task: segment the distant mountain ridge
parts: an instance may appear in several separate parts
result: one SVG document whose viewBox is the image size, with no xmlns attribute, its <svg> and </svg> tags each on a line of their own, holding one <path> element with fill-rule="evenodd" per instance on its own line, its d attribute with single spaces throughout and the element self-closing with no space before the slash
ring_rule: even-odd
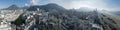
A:
<svg viewBox="0 0 120 30">
<path fill-rule="evenodd" d="M 15 10 L 20 9 L 24 9 L 28 11 L 36 11 L 38 7 L 40 10 L 48 11 L 52 11 L 63 12 L 67 10 L 69 10 L 69 9 L 65 9 L 64 7 L 57 5 L 59 4 L 52 3 L 48 3 L 50 4 L 42 5 L 35 5 L 31 6 L 27 7 L 29 6 L 19 7 L 18 6 L 14 4 L 12 5 L 7 8 L 1 9 L 4 10 Z M 88 12 L 93 10 L 95 10 L 90 8 L 84 7 L 79 8 L 81 9 L 71 9 L 70 10 L 79 11 L 83 11 Z"/>
<path fill-rule="evenodd" d="M 37 9 L 37 8 L 47 11 L 56 10 L 60 11 L 58 10 L 62 11 L 60 10 L 68 10 L 63 7 L 53 3 L 48 3 L 50 4 L 44 5 L 38 6 L 40 5 L 36 6 L 31 6 L 26 10 L 31 11 L 36 11 Z"/>
<path fill-rule="evenodd" d="M 12 5 L 7 8 L 1 9 L 4 10 L 14 10 L 21 9 L 21 8 L 14 4 Z"/>
</svg>

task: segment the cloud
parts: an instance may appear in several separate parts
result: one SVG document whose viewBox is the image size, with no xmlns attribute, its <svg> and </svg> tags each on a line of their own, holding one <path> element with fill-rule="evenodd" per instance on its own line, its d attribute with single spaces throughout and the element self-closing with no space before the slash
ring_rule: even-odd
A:
<svg viewBox="0 0 120 30">
<path fill-rule="evenodd" d="M 25 2 L 25 6 L 30 6 L 30 4 L 26 3 Z"/>
<path fill-rule="evenodd" d="M 112 5 L 110 4 L 112 3 L 111 0 L 50 0 L 49 4 L 50 3 L 56 3 L 68 9 L 76 8 L 77 9 L 81 7 L 86 7 L 93 8 L 104 9 L 109 10 L 113 10 L 117 9 L 118 11 L 119 7 L 113 7 L 111 8 Z M 113 4 L 114 4 L 114 3 L 113 2 Z"/>
<path fill-rule="evenodd" d="M 56 3 L 61 5 L 68 9 L 75 8 L 85 7 L 89 7 L 93 8 L 102 7 L 103 6 L 104 7 L 106 5 L 103 1 L 105 0 L 51 0 L 52 3 Z"/>
<path fill-rule="evenodd" d="M 38 5 L 39 0 L 32 0 L 30 1 L 31 5 Z"/>
<path fill-rule="evenodd" d="M 79 9 L 81 7 L 96 8 L 100 9 L 113 10 L 117 10 L 115 9 L 119 10 L 120 7 L 112 7 L 111 9 L 111 4 L 108 2 L 111 0 L 31 0 L 30 3 L 26 3 L 25 5 L 27 6 L 34 5 L 42 5 L 50 3 L 55 3 L 61 6 L 62 6 L 67 9 L 73 9 L 71 8 Z"/>
<path fill-rule="evenodd" d="M 30 0 L 30 2 L 26 3 L 25 2 L 25 6 L 37 5 L 39 5 L 39 1 L 41 0 Z"/>
</svg>

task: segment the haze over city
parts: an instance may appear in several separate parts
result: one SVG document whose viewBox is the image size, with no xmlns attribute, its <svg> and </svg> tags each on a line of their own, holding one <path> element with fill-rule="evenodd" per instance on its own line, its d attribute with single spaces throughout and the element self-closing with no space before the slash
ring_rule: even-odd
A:
<svg viewBox="0 0 120 30">
<path fill-rule="evenodd" d="M 0 0 L 0 30 L 120 30 L 120 5 L 119 7 L 120 3 L 120 0 Z"/>
</svg>

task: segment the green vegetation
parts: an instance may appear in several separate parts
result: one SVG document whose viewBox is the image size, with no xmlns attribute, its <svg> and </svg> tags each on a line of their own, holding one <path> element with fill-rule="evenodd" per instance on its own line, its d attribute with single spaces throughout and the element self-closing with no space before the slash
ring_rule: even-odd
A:
<svg viewBox="0 0 120 30">
<path fill-rule="evenodd" d="M 23 20 L 22 15 L 21 15 L 17 18 L 19 19 L 15 19 L 17 20 L 12 23 L 15 24 L 17 26 L 18 26 L 24 23 L 24 18 Z"/>
</svg>

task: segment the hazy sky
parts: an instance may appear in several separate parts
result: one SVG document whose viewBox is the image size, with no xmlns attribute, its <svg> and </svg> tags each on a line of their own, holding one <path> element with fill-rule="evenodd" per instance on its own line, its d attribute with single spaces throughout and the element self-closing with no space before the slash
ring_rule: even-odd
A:
<svg viewBox="0 0 120 30">
<path fill-rule="evenodd" d="M 9 6 L 13 4 L 15 4 L 21 7 L 24 6 L 28 6 L 32 4 L 33 5 L 42 5 L 50 3 L 55 3 L 68 9 L 74 8 L 79 9 L 77 8 L 83 7 L 96 8 L 100 9 L 113 10 L 119 10 L 120 8 L 120 0 L 0 0 L 0 8 L 4 8 Z"/>
</svg>

